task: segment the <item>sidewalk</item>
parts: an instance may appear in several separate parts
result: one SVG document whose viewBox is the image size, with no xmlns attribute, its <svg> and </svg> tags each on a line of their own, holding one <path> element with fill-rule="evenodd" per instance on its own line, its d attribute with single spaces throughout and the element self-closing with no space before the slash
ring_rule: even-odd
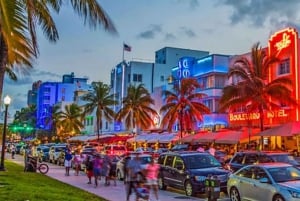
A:
<svg viewBox="0 0 300 201">
<path fill-rule="evenodd" d="M 102 197 L 110 201 L 119 201 L 126 200 L 125 187 L 123 181 L 117 181 L 117 186 L 114 186 L 112 181 L 112 185 L 108 186 L 104 186 L 104 179 L 100 180 L 97 188 L 95 188 L 93 184 L 87 184 L 88 180 L 84 172 L 80 172 L 79 176 L 74 176 L 74 170 L 70 171 L 70 176 L 65 176 L 65 170 L 63 166 L 59 166 L 48 163 L 49 167 L 49 171 L 46 175 L 60 181 L 71 185 L 76 187 L 94 194 L 100 197 Z M 168 191 L 159 191 L 159 197 L 160 201 L 169 201 L 188 200 L 195 200 L 202 201 L 206 199 L 192 197 L 188 197 L 182 194 L 172 192 Z M 6 159 L 22 165 L 24 165 L 24 160 L 22 156 L 16 155 L 15 159 L 10 159 L 10 155 L 6 155 Z M 131 201 L 135 200 L 135 196 L 131 195 Z M 150 199 L 154 197 L 151 193 Z M 156 199 L 151 199 L 154 200 Z"/>
</svg>

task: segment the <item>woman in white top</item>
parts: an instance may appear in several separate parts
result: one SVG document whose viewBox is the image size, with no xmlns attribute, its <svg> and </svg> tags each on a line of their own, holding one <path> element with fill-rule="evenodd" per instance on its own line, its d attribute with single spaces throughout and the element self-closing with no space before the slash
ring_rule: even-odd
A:
<svg viewBox="0 0 300 201">
<path fill-rule="evenodd" d="M 75 175 L 78 176 L 79 174 L 80 167 L 82 162 L 82 157 L 80 153 L 79 155 L 79 151 L 77 151 L 73 159 L 74 164 L 75 168 Z"/>
</svg>

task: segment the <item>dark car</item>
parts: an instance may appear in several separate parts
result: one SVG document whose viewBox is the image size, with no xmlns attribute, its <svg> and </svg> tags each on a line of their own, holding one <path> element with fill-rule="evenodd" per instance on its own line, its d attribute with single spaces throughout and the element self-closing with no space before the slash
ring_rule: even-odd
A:
<svg viewBox="0 0 300 201">
<path fill-rule="evenodd" d="M 283 162 L 291 164 L 295 166 L 299 166 L 299 163 L 295 160 L 291 154 L 287 152 L 275 151 L 270 152 L 266 151 L 246 151 L 244 152 L 237 152 L 232 158 L 229 162 L 227 166 L 230 170 L 234 172 L 247 165 L 249 165 L 261 163 Z"/>
<path fill-rule="evenodd" d="M 158 183 L 159 189 L 164 190 L 169 186 L 179 189 L 184 189 L 187 196 L 192 196 L 198 193 L 205 193 L 205 180 L 209 175 L 217 177 L 220 182 L 221 191 L 226 192 L 227 181 L 230 173 L 230 171 L 223 169 L 220 163 L 213 156 L 208 153 L 204 152 L 190 151 L 183 151 L 179 152 L 170 152 L 162 153 L 157 161 L 160 165 L 160 170 L 158 178 Z"/>
</svg>

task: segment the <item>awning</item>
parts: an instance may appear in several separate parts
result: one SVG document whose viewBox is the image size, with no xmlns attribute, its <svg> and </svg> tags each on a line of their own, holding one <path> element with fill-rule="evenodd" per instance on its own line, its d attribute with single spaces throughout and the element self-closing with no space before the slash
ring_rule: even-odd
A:
<svg viewBox="0 0 300 201">
<path fill-rule="evenodd" d="M 170 142 L 178 140 L 178 135 L 176 134 L 161 134 L 159 137 L 158 142 L 161 143 L 170 143 Z"/>
<path fill-rule="evenodd" d="M 291 122 L 283 124 L 279 126 L 265 130 L 259 133 L 258 134 L 258 135 L 263 136 L 292 136 L 300 134 L 300 121 L 294 121 L 296 122 Z"/>
<path fill-rule="evenodd" d="M 222 133 L 222 131 L 217 137 L 215 140 L 215 143 L 224 144 L 236 144 L 242 141 L 243 140 L 249 140 L 249 136 L 250 137 L 250 141 L 255 139 L 259 139 L 259 136 L 256 135 L 258 131 L 258 129 L 251 129 L 251 131 L 250 131 L 247 129 L 242 129 L 244 130 L 234 131 L 227 131 Z"/>
<path fill-rule="evenodd" d="M 159 142 L 159 139 L 161 135 L 162 135 L 164 134 L 152 133 L 147 135 L 149 135 L 149 136 L 147 140 L 147 143 L 154 143 Z"/>
<path fill-rule="evenodd" d="M 205 133 L 197 134 L 193 140 L 193 142 L 197 142 L 208 143 L 214 142 L 214 141 L 219 134 L 218 132 L 207 132 L 209 133 Z"/>
</svg>

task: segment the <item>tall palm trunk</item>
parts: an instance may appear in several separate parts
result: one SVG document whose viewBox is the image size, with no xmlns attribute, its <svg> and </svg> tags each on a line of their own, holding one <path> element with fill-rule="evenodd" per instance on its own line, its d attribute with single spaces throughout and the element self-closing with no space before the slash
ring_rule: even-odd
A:
<svg viewBox="0 0 300 201">
<path fill-rule="evenodd" d="M 262 107 L 259 107 L 260 119 L 260 130 L 263 131 L 264 129 L 264 112 Z M 262 135 L 260 141 L 261 139 L 261 150 L 264 150 L 264 139 Z"/>
<path fill-rule="evenodd" d="M 5 70 L 7 64 L 8 50 L 7 45 L 4 40 L 2 36 L 3 35 L 0 35 L 1 39 L 0 37 L 0 104 L 2 101 L 3 85 L 4 80 Z"/>
</svg>

